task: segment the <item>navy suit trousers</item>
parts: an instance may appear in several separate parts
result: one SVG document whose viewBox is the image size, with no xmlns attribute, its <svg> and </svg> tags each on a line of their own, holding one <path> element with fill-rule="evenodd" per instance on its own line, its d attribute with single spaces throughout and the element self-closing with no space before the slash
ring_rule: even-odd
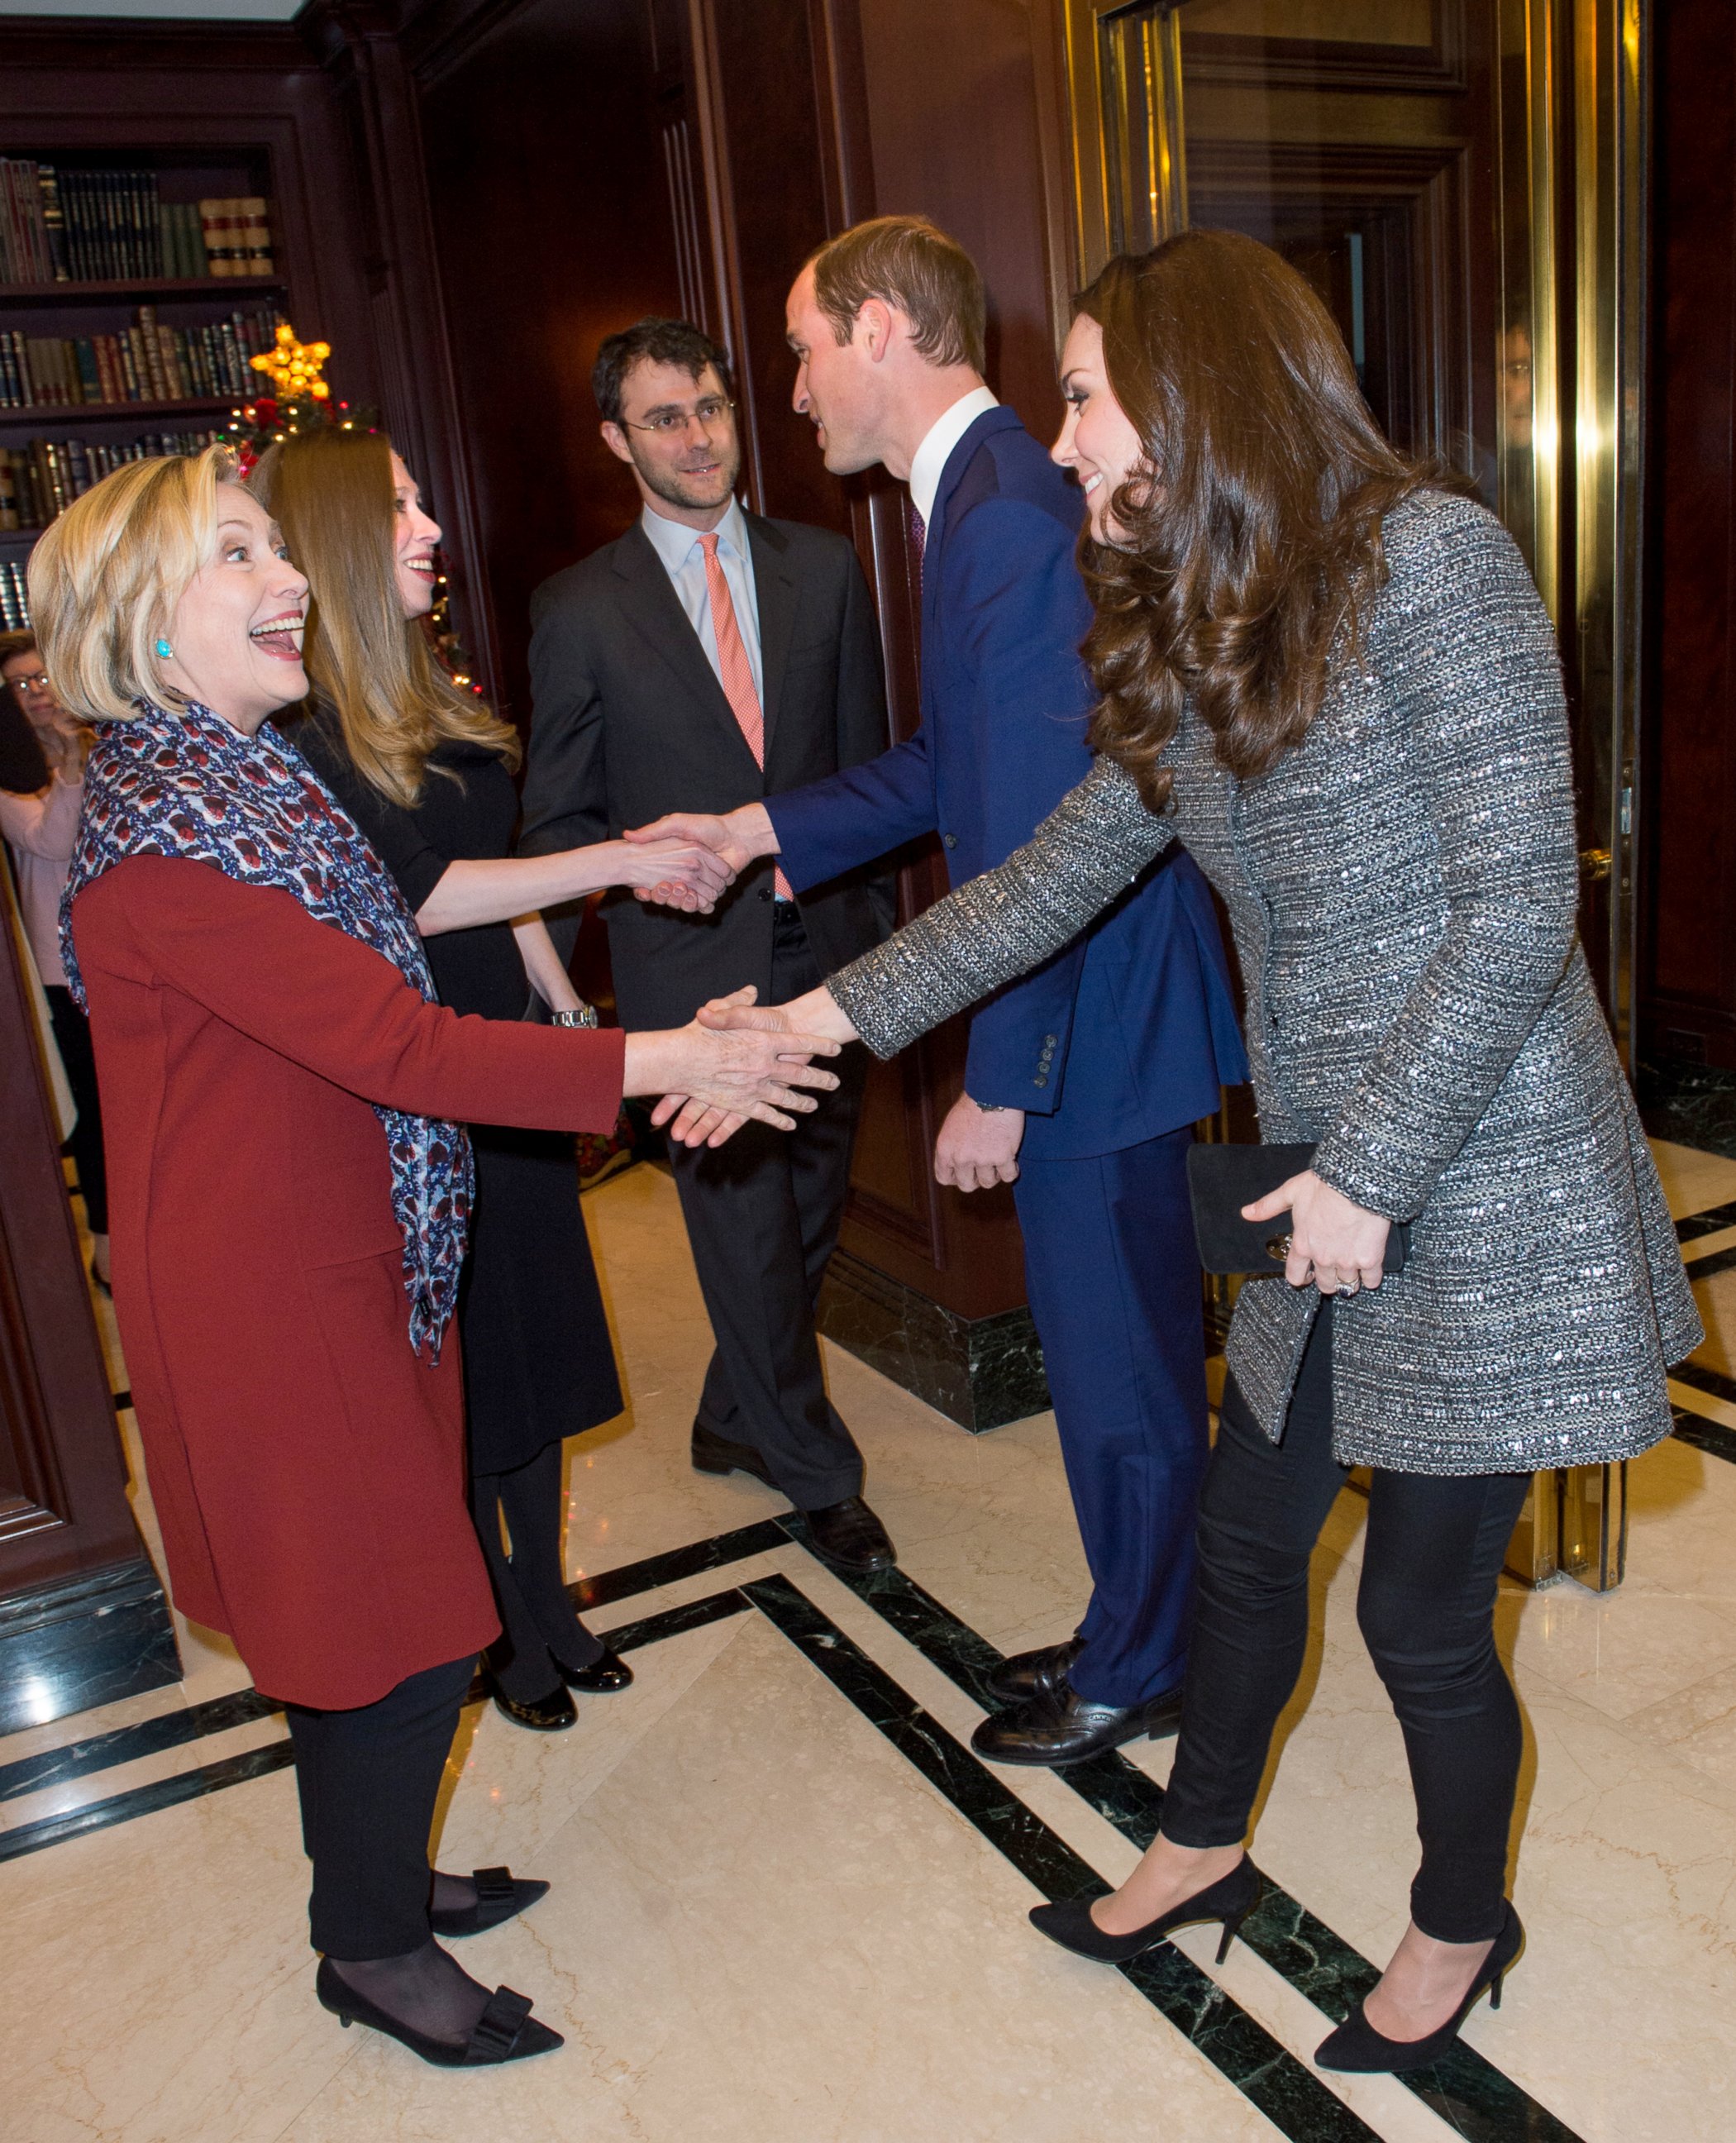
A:
<svg viewBox="0 0 1736 2143">
<path fill-rule="evenodd" d="M 1079 1633 L 1084 1646 L 1069 1677 L 1078 1695 L 1093 1702 L 1134 1705 L 1176 1686 L 1185 1669 L 1194 1576 L 1197 1501 L 1209 1452 L 1201 1288 L 1185 1170 L 1193 1131 L 1189 1126 L 1102 1156 L 1022 1163 L 1015 1190 L 1024 1240 L 1028 1297 L 1041 1341 L 1075 1509 L 1095 1589 Z"/>
</svg>

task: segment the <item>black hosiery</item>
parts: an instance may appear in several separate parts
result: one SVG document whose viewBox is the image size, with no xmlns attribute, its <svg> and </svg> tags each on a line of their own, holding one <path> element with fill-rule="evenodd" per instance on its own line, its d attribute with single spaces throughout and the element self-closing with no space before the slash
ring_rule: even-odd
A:
<svg viewBox="0 0 1736 2143">
<path fill-rule="evenodd" d="M 426 2037 L 457 2046 L 465 2045 L 494 1992 L 471 1977 L 432 1938 L 417 1949 L 399 1957 L 362 1961 L 327 1960 L 343 1981 L 397 2022 Z"/>
<path fill-rule="evenodd" d="M 576 1670 L 595 1663 L 606 1648 L 581 1621 L 566 1586 L 561 1557 L 563 1447 L 553 1441 L 526 1465 L 503 1473 L 473 1475 L 471 1505 L 502 1621 L 502 1632 L 487 1654 L 488 1664 L 503 1693 L 516 1701 L 529 1702 L 547 1695 L 557 1682 L 557 1664 Z M 502 1514 L 511 1550 L 502 1541 Z"/>
</svg>

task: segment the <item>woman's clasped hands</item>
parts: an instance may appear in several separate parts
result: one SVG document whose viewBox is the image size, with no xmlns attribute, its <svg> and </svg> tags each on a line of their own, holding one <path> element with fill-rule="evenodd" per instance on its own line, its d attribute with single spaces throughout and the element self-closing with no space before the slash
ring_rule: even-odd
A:
<svg viewBox="0 0 1736 2143">
<path fill-rule="evenodd" d="M 671 1139 L 690 1146 L 720 1146 L 749 1119 L 788 1131 L 795 1128 L 795 1118 L 818 1107 L 815 1094 L 836 1089 L 838 1077 L 810 1060 L 838 1055 L 842 1040 L 807 1031 L 774 1013 L 760 1013 L 751 1023 L 740 1017 L 758 994 L 751 985 L 702 1008 L 695 1021 L 680 1029 L 628 1034 L 625 1089 L 629 1093 L 662 1093 L 653 1113 L 653 1123 L 667 1127 Z"/>
<path fill-rule="evenodd" d="M 1298 1289 L 1312 1284 L 1325 1295 L 1353 1296 L 1364 1288 L 1378 1289 L 1391 1221 L 1354 1203 L 1309 1170 L 1288 1179 L 1264 1198 L 1242 1208 L 1242 1218 L 1254 1221 L 1273 1220 L 1288 1212 L 1291 1225 L 1283 1277 Z"/>
</svg>

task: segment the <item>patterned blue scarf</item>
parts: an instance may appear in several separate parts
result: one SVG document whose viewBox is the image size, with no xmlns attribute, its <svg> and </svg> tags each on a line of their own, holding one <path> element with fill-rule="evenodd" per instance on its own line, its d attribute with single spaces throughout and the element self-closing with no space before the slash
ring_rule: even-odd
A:
<svg viewBox="0 0 1736 2143">
<path fill-rule="evenodd" d="M 434 988 L 415 923 L 394 882 L 368 843 L 313 770 L 267 724 L 250 740 L 200 705 L 174 715 L 142 702 L 137 718 L 102 724 L 87 764 L 79 834 L 61 912 L 61 945 L 70 988 L 82 1007 L 87 1003 L 69 919 L 76 896 L 111 866 L 137 854 L 185 858 L 211 865 L 242 883 L 289 891 L 314 916 L 383 954 L 427 1000 L 435 1002 Z M 388 1139 L 394 1215 L 402 1232 L 411 1344 L 438 1362 L 443 1335 L 456 1305 L 474 1186 L 470 1141 L 463 1127 L 375 1105 Z"/>
</svg>

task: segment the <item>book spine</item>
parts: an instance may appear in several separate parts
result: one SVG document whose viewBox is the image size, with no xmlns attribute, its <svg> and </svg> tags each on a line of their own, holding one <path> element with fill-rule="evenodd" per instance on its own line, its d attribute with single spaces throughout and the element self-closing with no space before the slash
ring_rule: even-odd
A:
<svg viewBox="0 0 1736 2143">
<path fill-rule="evenodd" d="M 77 339 L 74 345 L 82 398 L 87 403 L 99 403 L 106 399 L 95 344 L 91 338 L 82 337 Z"/>
<path fill-rule="evenodd" d="M 66 442 L 63 448 L 68 492 L 71 497 L 81 497 L 91 487 L 93 478 L 84 442 L 75 438 Z"/>
<path fill-rule="evenodd" d="M 17 606 L 12 565 L 8 562 L 0 568 L 0 623 L 7 631 L 23 630 L 23 617 Z"/>
<path fill-rule="evenodd" d="M 137 309 L 136 321 L 143 376 L 147 385 L 149 399 L 161 402 L 170 398 L 161 370 L 161 354 L 156 330 L 157 325 L 154 308 L 147 305 Z"/>
<path fill-rule="evenodd" d="M 24 257 L 17 210 L 14 159 L 0 161 L 0 250 L 3 250 L 3 280 L 9 284 L 22 284 L 29 280 L 28 267 Z"/>
<path fill-rule="evenodd" d="M 39 167 L 32 161 L 22 160 L 14 166 L 22 216 L 27 230 L 29 280 L 42 285 L 55 280 L 43 215 Z"/>
<path fill-rule="evenodd" d="M 39 202 L 49 268 L 48 280 L 64 282 L 71 278 L 64 219 L 60 200 L 58 176 L 53 165 L 38 165 L 37 176 Z"/>
<path fill-rule="evenodd" d="M 0 530 L 14 531 L 20 527 L 17 486 L 12 473 L 10 453 L 0 452 Z"/>
<path fill-rule="evenodd" d="M 0 331 L 0 405 L 12 409 L 19 407 L 22 400 L 13 345 L 12 330 Z"/>
</svg>

